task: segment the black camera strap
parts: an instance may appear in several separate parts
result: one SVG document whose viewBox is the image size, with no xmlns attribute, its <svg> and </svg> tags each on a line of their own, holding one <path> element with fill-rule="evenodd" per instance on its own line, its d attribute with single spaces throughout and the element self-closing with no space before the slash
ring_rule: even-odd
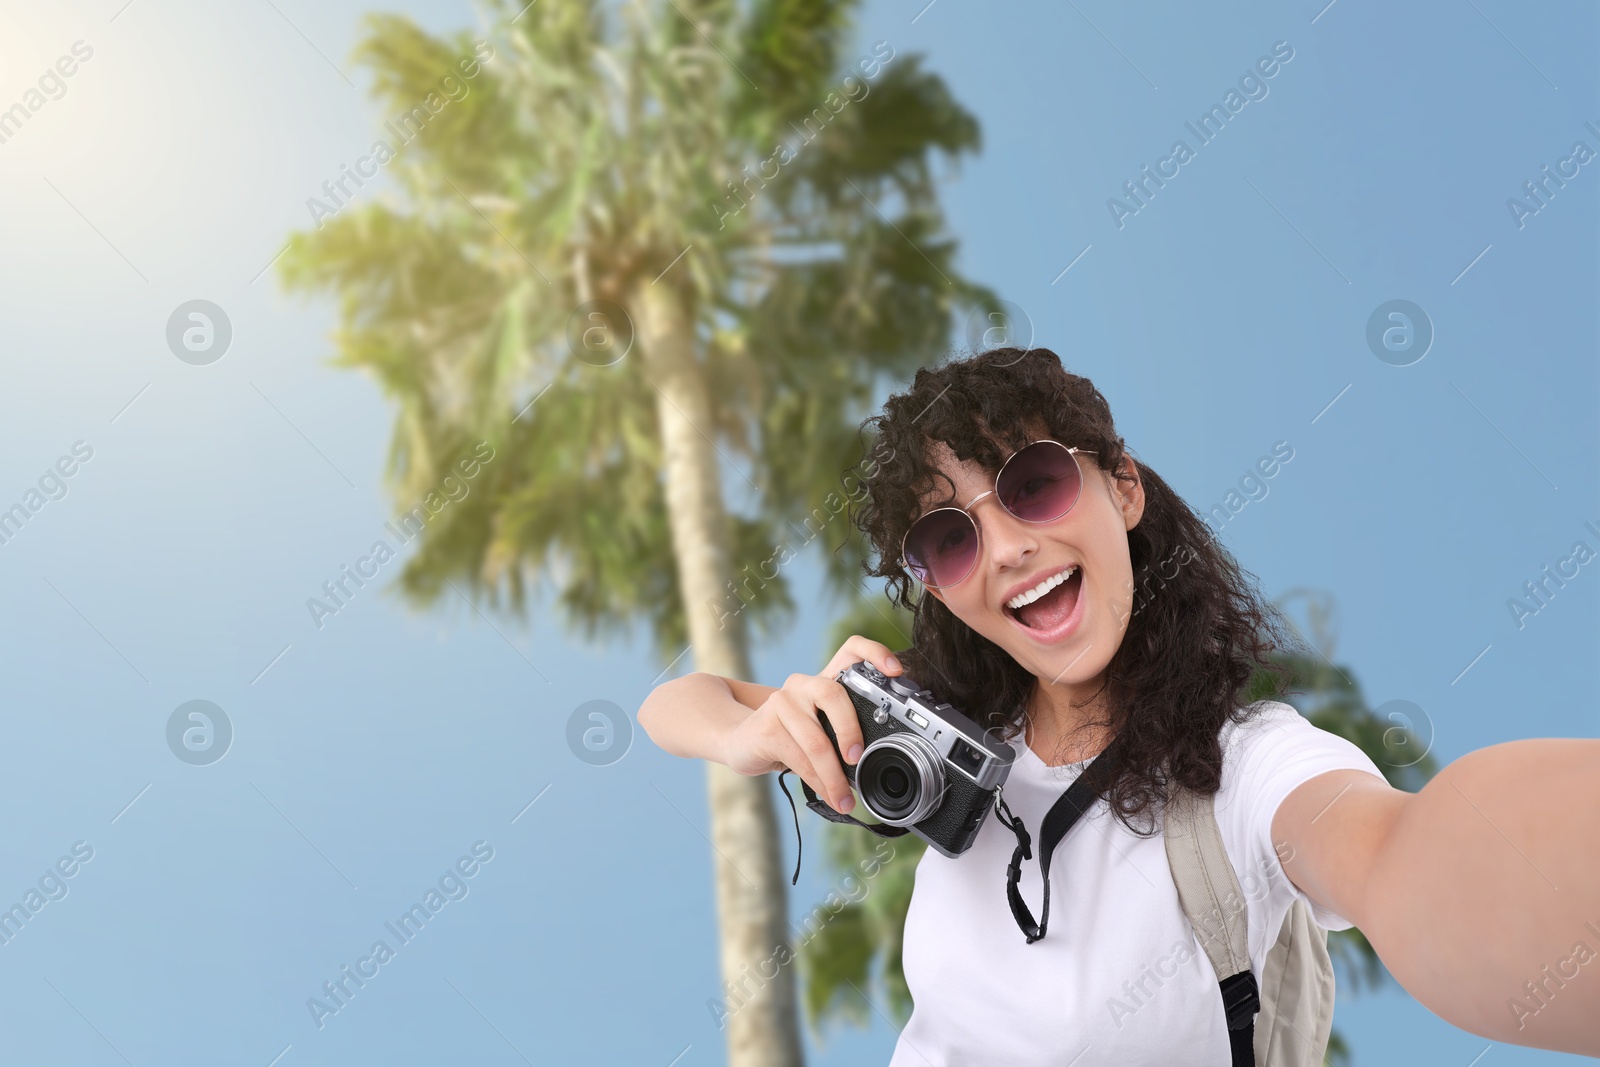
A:
<svg viewBox="0 0 1600 1067">
<path fill-rule="evenodd" d="M 1022 861 L 1031 857 L 1031 838 L 1021 819 L 1011 813 L 1001 791 L 997 790 L 996 816 L 1016 835 L 1018 842 L 1007 870 L 1007 896 L 1014 919 L 1030 945 L 1045 936 L 1049 915 L 1051 857 L 1055 848 L 1081 817 L 1101 796 L 1109 785 L 1117 764 L 1117 740 L 1115 737 L 1098 756 L 1093 759 L 1050 808 L 1041 823 L 1039 859 L 1043 881 L 1042 917 L 1037 923 L 1018 889 Z"/>
<path fill-rule="evenodd" d="M 858 826 L 886 839 L 901 836 L 909 832 L 908 828 L 865 823 L 829 807 L 804 780 L 800 779 L 808 808 L 832 822 Z M 783 776 L 794 772 L 787 768 L 778 774 L 778 782 L 790 804 L 795 823 L 797 839 L 797 850 L 796 867 L 791 884 L 797 884 L 803 847 L 799 826 L 797 810 L 792 796 L 783 780 Z"/>
</svg>

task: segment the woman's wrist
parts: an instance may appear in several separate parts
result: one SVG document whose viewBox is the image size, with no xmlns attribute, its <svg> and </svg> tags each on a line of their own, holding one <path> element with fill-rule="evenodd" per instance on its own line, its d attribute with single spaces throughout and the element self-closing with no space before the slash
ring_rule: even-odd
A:
<svg viewBox="0 0 1600 1067">
<path fill-rule="evenodd" d="M 728 740 L 752 710 L 737 701 L 724 680 L 712 674 L 696 672 L 662 684 L 652 691 L 638 711 L 639 724 L 660 748 L 684 758 L 700 758 L 729 765 Z"/>
<path fill-rule="evenodd" d="M 739 702 L 724 679 L 710 674 L 702 676 L 708 681 L 707 713 L 706 720 L 711 728 L 708 733 L 707 742 L 709 750 L 705 758 L 726 766 L 733 766 L 730 742 L 738 729 L 754 711 L 750 708 Z"/>
</svg>

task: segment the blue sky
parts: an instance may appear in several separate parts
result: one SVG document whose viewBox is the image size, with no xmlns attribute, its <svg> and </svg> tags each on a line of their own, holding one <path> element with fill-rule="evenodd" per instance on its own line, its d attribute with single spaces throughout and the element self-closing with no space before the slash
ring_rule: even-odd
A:
<svg viewBox="0 0 1600 1067">
<path fill-rule="evenodd" d="M 385 117 L 345 77 L 362 4 L 97 0 L 70 10 L 10 4 L 0 51 L 0 108 L 16 101 L 80 39 L 93 53 L 1 152 L 0 503 L 17 502 L 79 440 L 94 452 L 0 554 L 0 667 L 8 682 L 0 899 L 19 899 L 79 840 L 94 854 L 0 955 L 0 987 L 13 1010 L 0 1059 L 91 1064 L 521 1061 L 718 1064 L 724 1049 L 704 1002 L 718 991 L 703 768 L 660 753 L 640 733 L 619 763 L 590 767 L 565 747 L 567 716 L 590 699 L 635 709 L 662 670 L 643 635 L 583 645 L 540 608 L 524 624 L 483 622 L 460 601 L 417 615 L 372 582 L 318 629 L 304 602 L 384 535 L 383 462 L 392 414 L 367 379 L 328 367 L 331 306 L 283 297 L 266 269 L 323 181 L 367 149 Z M 1596 162 L 1586 165 L 1520 226 L 1506 203 L 1581 140 L 1599 150 L 1595 10 L 1582 3 L 1236 4 L 1221 12 L 1084 1 L 1063 6 L 883 2 L 865 8 L 859 46 L 923 54 L 982 123 L 985 148 L 943 186 L 963 270 L 1023 309 L 1034 338 L 1100 385 L 1134 451 L 1198 507 L 1220 503 L 1257 459 L 1285 440 L 1295 455 L 1221 533 L 1268 593 L 1327 589 L 1341 608 L 1337 651 L 1375 704 L 1405 698 L 1424 709 L 1441 760 L 1514 737 L 1597 735 L 1597 573 L 1587 566 L 1520 627 L 1506 603 L 1596 526 Z M 1472 1061 L 1488 1043 L 1440 1022 L 1395 987 L 1339 1002 L 1337 1022 L 1363 1064 Z M 452 901 L 320 1030 L 304 1005 L 479 841 L 494 851 Z M 1119 227 L 1107 205 L 1280 41 L 1294 51 L 1253 99 Z M 803 597 L 794 626 L 756 651 L 759 681 L 820 667 L 835 606 Z M 174 359 L 164 337 L 170 313 L 194 298 L 223 306 L 234 332 L 226 357 L 202 368 Z M 222 761 L 195 767 L 173 757 L 165 733 L 174 708 L 196 698 L 222 706 L 235 734 Z M 1435 335 L 1422 360 L 1395 367 L 1367 347 L 1367 322 L 1379 305 L 1402 298 L 1424 309 Z M 816 1063 L 884 1063 L 895 1036 L 883 1022 L 829 1035 Z M 461 4 L 405 5 L 434 29 L 475 23 Z M 830 887 L 813 851 L 794 899 L 797 914 Z M 1556 1063 L 1565 1057 L 1496 1045 L 1480 1063 Z"/>
</svg>

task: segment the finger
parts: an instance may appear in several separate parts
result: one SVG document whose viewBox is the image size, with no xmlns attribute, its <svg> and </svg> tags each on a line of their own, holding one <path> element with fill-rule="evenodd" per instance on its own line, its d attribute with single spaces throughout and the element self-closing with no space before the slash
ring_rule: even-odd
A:
<svg viewBox="0 0 1600 1067">
<path fill-rule="evenodd" d="M 864 741 L 859 714 L 848 692 L 842 684 L 827 679 L 816 679 L 819 683 L 812 698 L 826 717 L 837 738 L 839 752 L 845 762 L 853 765 L 858 762 L 864 749 Z"/>
<path fill-rule="evenodd" d="M 836 811 L 847 812 L 853 805 L 853 796 L 840 759 L 817 718 L 814 710 L 804 710 L 787 704 L 780 714 L 780 719 L 794 741 L 804 753 L 822 784 L 818 791 Z"/>
<path fill-rule="evenodd" d="M 773 760 L 777 767 L 787 767 L 826 800 L 832 795 L 816 769 L 811 758 L 793 736 L 787 716 L 808 714 L 811 706 L 809 698 L 797 695 L 796 684 L 811 677 L 797 675 L 790 678 L 785 687 L 775 692 L 764 707 L 759 744 L 761 758 Z"/>
<path fill-rule="evenodd" d="M 770 747 L 774 756 L 782 765 L 799 777 L 822 799 L 839 810 L 829 798 L 829 792 L 817 773 L 810 760 L 786 729 L 778 727 Z"/>
<path fill-rule="evenodd" d="M 881 643 L 859 635 L 853 635 L 843 643 L 822 673 L 831 679 L 843 669 L 858 662 L 869 662 L 886 675 L 896 675 L 902 671 L 903 667 L 887 646 Z"/>
</svg>

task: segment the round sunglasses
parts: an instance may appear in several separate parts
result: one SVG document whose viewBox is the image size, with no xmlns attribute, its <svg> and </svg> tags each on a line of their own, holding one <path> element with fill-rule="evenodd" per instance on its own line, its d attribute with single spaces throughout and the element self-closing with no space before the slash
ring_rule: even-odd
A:
<svg viewBox="0 0 1600 1067">
<path fill-rule="evenodd" d="M 977 495 L 966 507 L 944 506 L 921 515 L 908 530 L 902 542 L 902 564 L 924 585 L 942 589 L 962 581 L 974 570 L 980 554 L 982 530 L 969 512 L 980 500 L 993 493 L 1002 507 L 1016 519 L 1035 524 L 1054 521 L 1066 515 L 1078 501 L 1084 481 L 1075 454 L 1097 454 L 1049 439 L 1031 442 L 1009 456 L 997 473 L 993 489 Z"/>
</svg>

